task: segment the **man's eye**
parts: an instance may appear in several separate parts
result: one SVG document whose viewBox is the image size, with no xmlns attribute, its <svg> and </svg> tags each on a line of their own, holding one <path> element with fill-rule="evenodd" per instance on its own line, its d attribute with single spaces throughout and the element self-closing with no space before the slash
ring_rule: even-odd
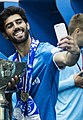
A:
<svg viewBox="0 0 83 120">
<path fill-rule="evenodd" d="M 22 22 L 22 20 L 20 20 L 16 21 L 17 24 L 21 24 Z"/>
<path fill-rule="evenodd" d="M 7 26 L 6 24 L 6 29 L 8 29 L 12 28 L 13 25 L 12 24 L 8 24 Z"/>
</svg>

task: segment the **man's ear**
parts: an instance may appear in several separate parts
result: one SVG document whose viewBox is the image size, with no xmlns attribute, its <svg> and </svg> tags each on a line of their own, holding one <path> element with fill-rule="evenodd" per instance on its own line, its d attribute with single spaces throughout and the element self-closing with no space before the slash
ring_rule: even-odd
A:
<svg viewBox="0 0 83 120">
<path fill-rule="evenodd" d="M 9 39 L 7 35 L 5 34 L 7 33 L 3 33 L 1 34 L 5 37 L 3 38 Z"/>
<path fill-rule="evenodd" d="M 75 31 L 77 33 L 81 32 L 80 31 L 80 28 L 76 28 Z"/>
<path fill-rule="evenodd" d="M 30 27 L 29 23 L 27 23 L 27 24 L 27 28 L 29 31 Z"/>
</svg>

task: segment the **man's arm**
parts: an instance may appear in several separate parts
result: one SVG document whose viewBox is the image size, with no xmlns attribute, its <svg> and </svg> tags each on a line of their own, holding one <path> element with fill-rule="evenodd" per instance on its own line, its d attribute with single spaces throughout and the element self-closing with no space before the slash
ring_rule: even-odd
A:
<svg viewBox="0 0 83 120">
<path fill-rule="evenodd" d="M 54 61 L 58 66 L 58 67 L 62 68 L 61 67 L 69 66 L 73 66 L 78 60 L 80 54 L 80 50 L 78 44 L 77 46 L 76 42 L 74 42 L 73 38 L 69 36 L 68 36 L 64 38 L 58 43 L 58 47 L 64 49 L 63 51 L 58 53 L 54 55 Z"/>
<path fill-rule="evenodd" d="M 59 83 L 58 92 L 61 92 L 70 88 L 74 86 L 75 86 L 75 81 L 74 83 L 73 75 L 72 75 L 69 77 L 65 80 L 66 79 L 62 80 L 59 80 Z"/>
<path fill-rule="evenodd" d="M 59 80 L 59 86 L 58 91 L 61 92 L 70 88 L 74 86 L 78 87 L 83 88 L 83 70 L 78 73 L 74 75 L 73 74 L 70 76 L 65 80 L 66 79 L 63 80 Z"/>
</svg>

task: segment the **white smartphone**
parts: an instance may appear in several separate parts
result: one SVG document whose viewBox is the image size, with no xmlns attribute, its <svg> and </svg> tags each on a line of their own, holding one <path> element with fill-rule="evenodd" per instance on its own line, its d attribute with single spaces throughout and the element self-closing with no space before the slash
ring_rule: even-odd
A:
<svg viewBox="0 0 83 120">
<path fill-rule="evenodd" d="M 61 38 L 66 37 L 68 35 L 66 27 L 64 23 L 61 23 L 54 25 L 54 28 L 58 42 L 59 42 Z"/>
</svg>

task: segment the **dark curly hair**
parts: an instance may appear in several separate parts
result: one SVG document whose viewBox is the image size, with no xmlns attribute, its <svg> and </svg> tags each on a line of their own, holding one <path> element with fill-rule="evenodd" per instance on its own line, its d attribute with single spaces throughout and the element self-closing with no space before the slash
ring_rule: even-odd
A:
<svg viewBox="0 0 83 120">
<path fill-rule="evenodd" d="M 25 14 L 25 10 L 23 8 L 14 6 L 10 6 L 6 8 L 0 13 L 0 32 L 3 32 L 1 33 L 5 32 L 4 23 L 5 20 L 10 16 L 15 14 L 19 14 L 25 22 L 26 24 L 28 22 L 27 18 Z"/>
</svg>

